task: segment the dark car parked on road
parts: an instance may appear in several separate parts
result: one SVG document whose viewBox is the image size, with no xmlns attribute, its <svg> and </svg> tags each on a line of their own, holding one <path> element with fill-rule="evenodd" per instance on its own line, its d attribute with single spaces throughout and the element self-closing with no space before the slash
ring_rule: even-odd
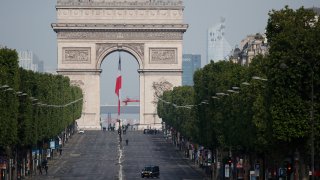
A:
<svg viewBox="0 0 320 180">
<path fill-rule="evenodd" d="M 144 129 L 143 134 L 157 134 L 158 132 L 158 130 L 154 129 Z"/>
<path fill-rule="evenodd" d="M 159 166 L 158 166 L 148 165 L 150 166 L 146 166 L 142 169 L 141 174 L 141 176 L 142 178 L 147 177 L 153 177 L 151 178 L 155 177 L 159 178 L 160 174 Z"/>
</svg>

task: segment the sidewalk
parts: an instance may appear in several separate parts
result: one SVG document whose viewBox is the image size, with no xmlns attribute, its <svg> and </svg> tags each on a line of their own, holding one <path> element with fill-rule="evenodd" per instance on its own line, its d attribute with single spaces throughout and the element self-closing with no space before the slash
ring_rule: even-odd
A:
<svg viewBox="0 0 320 180">
<path fill-rule="evenodd" d="M 184 152 L 183 150 L 179 150 L 179 148 L 177 147 L 175 147 L 176 151 L 180 154 L 181 158 L 185 160 L 190 167 L 198 172 L 204 176 L 206 177 L 202 180 L 211 180 L 211 178 L 206 174 L 205 170 L 200 167 L 196 164 L 195 163 L 193 160 L 186 157 L 185 156 Z M 167 139 L 165 139 L 166 142 L 174 146 L 174 145 L 171 140 Z"/>
<path fill-rule="evenodd" d="M 30 175 L 23 178 L 21 179 L 34 180 L 52 179 L 58 179 L 56 178 L 55 178 L 50 174 L 54 174 L 58 169 L 59 165 L 62 161 L 62 158 L 68 154 L 65 151 L 64 153 L 64 149 L 73 144 L 75 142 L 73 142 L 75 138 L 69 138 L 68 142 L 66 142 L 63 148 L 62 154 L 60 155 L 59 151 L 55 150 L 53 150 L 53 157 L 49 159 L 48 160 L 48 170 L 47 175 L 44 169 L 42 169 L 42 174 L 39 174 L 39 172 L 37 169 L 36 174 L 34 171 L 32 176 Z"/>
<path fill-rule="evenodd" d="M 54 153 L 54 157 L 53 159 L 49 159 L 48 162 L 48 170 L 47 175 L 44 169 L 42 169 L 42 174 L 39 174 L 39 172 L 37 169 L 36 175 L 34 172 L 32 176 L 31 175 L 29 176 L 24 177 L 24 179 L 30 180 L 34 180 L 49 179 L 54 179 L 53 176 L 50 176 L 50 172 L 54 172 L 59 163 L 59 162 L 61 159 L 63 155 L 60 156 L 58 153 Z"/>
<path fill-rule="evenodd" d="M 194 163 L 196 162 L 192 162 L 194 161 L 188 158 L 185 158 L 188 163 L 188 165 L 194 169 L 195 170 L 202 174 L 204 177 L 205 175 L 205 179 L 203 180 L 211 180 L 211 178 L 206 174 L 205 169 L 204 169 L 200 167 L 198 167 L 200 166 Z M 184 157 L 184 155 L 183 151 L 179 151 L 182 157 Z"/>
</svg>

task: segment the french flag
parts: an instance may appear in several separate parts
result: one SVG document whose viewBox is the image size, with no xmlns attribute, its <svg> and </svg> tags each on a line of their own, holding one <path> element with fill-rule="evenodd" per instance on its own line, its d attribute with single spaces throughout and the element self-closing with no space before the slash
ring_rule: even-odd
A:
<svg viewBox="0 0 320 180">
<path fill-rule="evenodd" d="M 122 83 L 121 68 L 121 56 L 119 55 L 118 71 L 118 75 L 116 79 L 115 92 L 118 97 L 118 115 L 120 115 L 120 110 L 121 94 Z"/>
</svg>

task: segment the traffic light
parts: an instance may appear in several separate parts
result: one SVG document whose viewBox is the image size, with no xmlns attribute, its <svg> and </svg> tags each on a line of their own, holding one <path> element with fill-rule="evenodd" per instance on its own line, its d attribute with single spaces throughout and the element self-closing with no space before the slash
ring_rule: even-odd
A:
<svg viewBox="0 0 320 180">
<path fill-rule="evenodd" d="M 232 158 L 230 156 L 227 161 L 227 162 L 229 165 L 230 167 L 232 163 Z"/>
<path fill-rule="evenodd" d="M 290 162 L 286 162 L 287 175 L 290 175 L 292 172 L 292 166 Z"/>
</svg>

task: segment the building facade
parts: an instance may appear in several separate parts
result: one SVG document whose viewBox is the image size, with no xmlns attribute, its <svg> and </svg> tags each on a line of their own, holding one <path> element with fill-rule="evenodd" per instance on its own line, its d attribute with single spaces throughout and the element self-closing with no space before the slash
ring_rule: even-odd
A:
<svg viewBox="0 0 320 180">
<path fill-rule="evenodd" d="M 254 57 L 257 55 L 261 54 L 264 55 L 267 53 L 268 53 L 268 45 L 266 35 L 264 34 L 256 33 L 258 34 L 250 35 L 249 35 L 241 41 L 239 47 L 236 47 L 233 51 L 232 55 L 230 58 L 231 61 L 235 63 L 238 63 L 244 65 L 249 65 Z"/>
<path fill-rule="evenodd" d="M 269 48 L 267 39 L 266 34 L 261 33 L 257 33 L 255 34 L 249 35 L 241 41 L 239 46 L 234 49 L 230 58 L 231 62 L 238 63 L 244 65 L 249 65 L 254 57 L 255 56 L 260 54 L 264 55 L 268 53 Z M 320 14 L 320 8 L 316 7 L 312 7 L 314 8 L 306 8 L 313 11 L 316 13 L 316 17 L 315 17 L 317 20 Z"/>
<path fill-rule="evenodd" d="M 231 46 L 228 42 L 225 37 L 225 20 L 226 19 L 222 18 L 219 24 L 208 29 L 207 36 L 207 64 L 211 61 L 218 62 L 216 61 L 227 60 L 229 59 L 229 56 L 232 50 Z"/>
<path fill-rule="evenodd" d="M 194 54 L 183 54 L 182 67 L 183 72 L 182 77 L 182 85 L 185 86 L 185 85 L 192 86 L 194 85 L 193 78 L 194 72 L 199 69 L 201 68 L 201 55 L 197 54 L 193 55 Z"/>
</svg>

